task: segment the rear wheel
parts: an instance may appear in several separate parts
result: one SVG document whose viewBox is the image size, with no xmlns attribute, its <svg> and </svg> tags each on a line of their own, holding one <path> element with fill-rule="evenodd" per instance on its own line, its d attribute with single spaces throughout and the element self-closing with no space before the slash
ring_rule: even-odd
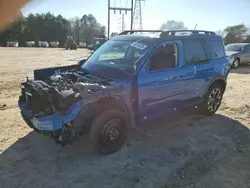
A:
<svg viewBox="0 0 250 188">
<path fill-rule="evenodd" d="M 125 118 L 124 117 L 123 113 L 118 110 L 108 110 L 104 112 L 94 120 L 91 126 L 90 131 L 90 138 L 92 143 L 98 152 L 102 154 L 110 154 L 115 152 L 119 150 L 124 144 L 126 140 L 127 133 L 126 132 L 126 127 L 127 127 Z"/>
<path fill-rule="evenodd" d="M 235 59 L 233 62 L 232 67 L 234 69 L 238 68 L 240 64 L 240 60 L 239 59 Z"/>
<path fill-rule="evenodd" d="M 224 91 L 221 86 L 220 84 L 216 83 L 212 85 L 207 92 L 204 98 L 203 104 L 202 104 L 204 111 L 205 114 L 210 116 L 215 114 L 218 109 L 219 109 L 223 96 Z"/>
</svg>

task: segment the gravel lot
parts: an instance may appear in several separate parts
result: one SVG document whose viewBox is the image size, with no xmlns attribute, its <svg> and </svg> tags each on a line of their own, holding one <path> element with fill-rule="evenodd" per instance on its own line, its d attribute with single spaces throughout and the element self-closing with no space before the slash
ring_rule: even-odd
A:
<svg viewBox="0 0 250 188">
<path fill-rule="evenodd" d="M 87 137 L 83 137 L 73 144 L 62 148 L 57 145 L 50 139 L 34 132 L 25 124 L 20 115 L 17 103 L 20 82 L 25 80 L 26 75 L 32 77 L 33 70 L 39 68 L 72 64 L 88 55 L 88 51 L 82 49 L 75 51 L 66 51 L 62 49 L 24 48 L 0 48 L 0 122 L 0 153 L 0 188 L 25 187 L 47 188 L 92 187 L 118 187 L 157 187 L 161 188 L 176 187 L 227 188 L 247 188 L 250 184 L 250 76 L 250 67 L 242 67 L 236 70 L 232 70 L 228 79 L 228 85 L 221 108 L 215 116 L 211 117 L 190 116 L 174 117 L 143 126 L 131 131 L 126 145 L 118 152 L 108 156 L 99 155 L 93 152 Z"/>
</svg>

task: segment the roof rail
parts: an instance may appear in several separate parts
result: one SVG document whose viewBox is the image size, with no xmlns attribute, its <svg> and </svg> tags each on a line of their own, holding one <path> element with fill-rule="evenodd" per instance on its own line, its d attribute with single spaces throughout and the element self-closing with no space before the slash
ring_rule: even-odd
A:
<svg viewBox="0 0 250 188">
<path fill-rule="evenodd" d="M 178 29 L 180 30 L 176 29 L 178 30 L 164 30 L 161 34 L 161 36 L 168 36 L 170 35 L 175 36 L 176 33 L 182 33 L 189 32 L 193 34 L 202 34 L 215 35 L 215 32 L 211 31 L 199 30 L 186 30 Z"/>
<path fill-rule="evenodd" d="M 160 33 L 158 32 L 162 33 L 164 31 L 162 30 L 126 30 L 122 32 L 118 35 L 125 35 L 137 33 Z"/>
</svg>

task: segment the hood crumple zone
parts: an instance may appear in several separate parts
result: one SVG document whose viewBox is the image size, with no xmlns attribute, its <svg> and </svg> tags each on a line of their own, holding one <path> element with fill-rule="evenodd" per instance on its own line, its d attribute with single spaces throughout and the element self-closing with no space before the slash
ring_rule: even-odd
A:
<svg viewBox="0 0 250 188">
<path fill-rule="evenodd" d="M 56 70 L 50 77 L 43 81 L 39 80 L 28 80 L 22 84 L 22 94 L 19 100 L 23 103 L 26 103 L 30 111 L 35 115 L 39 116 L 53 113 L 54 109 L 58 112 L 63 113 L 67 112 L 67 111 L 71 105 L 79 100 L 84 99 L 88 100 L 91 99 L 91 101 L 100 98 L 105 95 L 104 93 L 109 90 L 110 86 L 117 82 L 111 79 L 100 76 L 90 74 L 77 71 L 61 72 Z"/>
</svg>

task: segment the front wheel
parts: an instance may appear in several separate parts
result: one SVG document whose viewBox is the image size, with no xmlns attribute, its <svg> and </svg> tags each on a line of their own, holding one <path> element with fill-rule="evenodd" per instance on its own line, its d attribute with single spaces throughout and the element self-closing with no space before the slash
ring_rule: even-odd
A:
<svg viewBox="0 0 250 188">
<path fill-rule="evenodd" d="M 235 59 L 233 62 L 232 67 L 234 69 L 238 68 L 240 64 L 240 60 L 239 59 Z"/>
<path fill-rule="evenodd" d="M 210 116 L 215 114 L 216 112 L 219 108 L 222 100 L 223 94 L 224 91 L 220 85 L 221 84 L 215 83 L 209 88 L 204 98 L 202 106 L 203 106 L 204 112 L 205 114 Z"/>
<path fill-rule="evenodd" d="M 105 111 L 93 121 L 93 122 L 90 129 L 90 138 L 92 143 L 98 152 L 102 154 L 110 154 L 115 152 L 119 150 L 124 144 L 126 140 L 126 132 L 127 132 L 126 128 L 127 126 L 126 119 L 121 111 L 117 110 L 108 110 L 106 111 Z"/>
</svg>

